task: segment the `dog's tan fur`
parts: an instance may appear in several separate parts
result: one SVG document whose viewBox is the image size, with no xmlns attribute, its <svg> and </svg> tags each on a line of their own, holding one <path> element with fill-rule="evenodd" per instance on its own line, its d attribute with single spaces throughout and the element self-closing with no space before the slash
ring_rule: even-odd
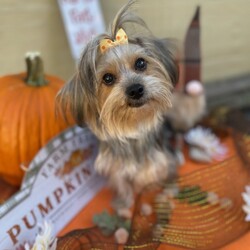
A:
<svg viewBox="0 0 250 250">
<path fill-rule="evenodd" d="M 139 191 L 148 184 L 162 181 L 170 177 L 175 171 L 177 163 L 175 156 L 166 149 L 162 140 L 161 129 L 164 115 L 171 107 L 171 94 L 178 77 L 178 71 L 171 50 L 171 43 L 167 40 L 159 40 L 149 32 L 143 20 L 129 11 L 132 1 L 131 1 L 118 13 L 114 21 L 110 32 L 96 37 L 88 43 L 83 53 L 79 64 L 78 71 L 71 81 L 61 90 L 58 96 L 59 103 L 64 111 L 70 108 L 72 115 L 80 126 L 87 124 L 100 141 L 100 148 L 95 164 L 96 171 L 108 177 L 110 184 L 114 189 L 120 202 L 118 205 L 128 207 L 132 204 L 134 190 Z M 129 39 L 128 44 L 115 46 L 107 50 L 103 55 L 100 51 L 99 45 L 101 39 L 106 38 L 114 40 L 116 32 L 121 28 L 125 30 Z M 130 101 L 126 95 L 126 88 L 136 83 L 140 83 L 144 88 L 144 96 L 139 100 L 140 106 L 131 105 Z M 135 61 L 139 58 L 143 58 L 147 63 L 147 69 L 139 72 L 135 70 Z M 115 83 L 110 86 L 105 85 L 102 78 L 107 72 L 115 76 Z M 130 27 L 142 26 L 144 32 L 135 33 Z"/>
</svg>

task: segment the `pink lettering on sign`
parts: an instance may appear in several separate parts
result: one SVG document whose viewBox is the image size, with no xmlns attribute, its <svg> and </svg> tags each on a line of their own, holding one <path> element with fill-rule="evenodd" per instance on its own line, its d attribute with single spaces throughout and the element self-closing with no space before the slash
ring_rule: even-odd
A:
<svg viewBox="0 0 250 250">
<path fill-rule="evenodd" d="M 91 14 L 90 10 L 89 9 L 79 10 L 75 9 L 71 9 L 69 12 L 69 16 L 70 16 L 72 22 L 75 23 L 82 23 L 86 22 L 89 23 L 93 22 L 94 18 Z"/>
<path fill-rule="evenodd" d="M 58 0 L 64 21 L 71 48 L 72 54 L 75 59 L 79 59 L 82 50 L 86 44 L 89 40 L 91 36 L 98 34 L 103 33 L 105 29 L 105 27 L 102 16 L 101 9 L 99 4 L 99 0 Z"/>
<path fill-rule="evenodd" d="M 90 3 L 94 1 L 92 0 L 60 0 L 64 3 L 69 4 L 78 4 L 80 2 L 86 3 Z"/>
<path fill-rule="evenodd" d="M 75 41 L 78 45 L 85 44 L 90 40 L 92 36 L 96 35 L 96 30 L 92 28 L 93 29 L 91 29 L 87 31 L 82 29 L 76 32 L 75 37 Z"/>
<path fill-rule="evenodd" d="M 62 0 L 63 3 L 70 4 L 76 4 L 80 1 L 78 0 Z"/>
</svg>

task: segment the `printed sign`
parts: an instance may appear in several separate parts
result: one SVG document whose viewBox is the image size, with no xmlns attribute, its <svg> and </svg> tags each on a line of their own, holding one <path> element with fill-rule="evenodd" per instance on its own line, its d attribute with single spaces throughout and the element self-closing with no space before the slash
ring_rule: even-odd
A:
<svg viewBox="0 0 250 250">
<path fill-rule="evenodd" d="M 76 60 L 78 60 L 83 49 L 85 44 L 91 39 L 91 37 L 104 32 L 105 28 L 103 19 L 98 0 L 58 0 L 64 24 L 70 45 L 73 57 Z"/>
<path fill-rule="evenodd" d="M 93 171 L 93 165 L 97 152 L 97 141 L 93 134 L 86 128 L 73 127 L 56 137 L 39 152 L 31 163 L 26 174 L 21 190 L 0 207 L 0 249 L 5 250 L 20 250 L 25 243 L 30 243 L 32 244 L 38 231 L 38 225 L 42 225 L 45 220 L 53 224 L 54 236 L 83 208 L 104 185 L 105 181 Z"/>
</svg>

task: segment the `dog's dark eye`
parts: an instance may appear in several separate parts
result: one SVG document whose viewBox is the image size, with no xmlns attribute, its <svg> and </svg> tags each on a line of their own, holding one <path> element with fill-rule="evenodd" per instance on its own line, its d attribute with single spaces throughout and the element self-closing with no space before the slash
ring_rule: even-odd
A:
<svg viewBox="0 0 250 250">
<path fill-rule="evenodd" d="M 138 58 L 135 62 L 135 70 L 143 71 L 146 70 L 147 66 L 147 61 L 146 63 L 145 59 L 141 58 Z"/>
<path fill-rule="evenodd" d="M 114 83 L 115 79 L 114 75 L 110 73 L 106 73 L 103 77 L 103 80 L 106 85 L 112 85 Z"/>
</svg>

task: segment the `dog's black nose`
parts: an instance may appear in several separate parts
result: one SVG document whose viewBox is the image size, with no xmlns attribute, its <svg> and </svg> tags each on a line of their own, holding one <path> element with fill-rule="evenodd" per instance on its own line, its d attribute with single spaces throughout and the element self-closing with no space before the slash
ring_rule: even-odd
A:
<svg viewBox="0 0 250 250">
<path fill-rule="evenodd" d="M 126 93 L 126 94 L 129 98 L 137 100 L 141 98 L 142 97 L 144 93 L 144 89 L 143 85 L 139 84 L 134 84 L 132 85 L 128 87 L 127 86 Z"/>
</svg>

